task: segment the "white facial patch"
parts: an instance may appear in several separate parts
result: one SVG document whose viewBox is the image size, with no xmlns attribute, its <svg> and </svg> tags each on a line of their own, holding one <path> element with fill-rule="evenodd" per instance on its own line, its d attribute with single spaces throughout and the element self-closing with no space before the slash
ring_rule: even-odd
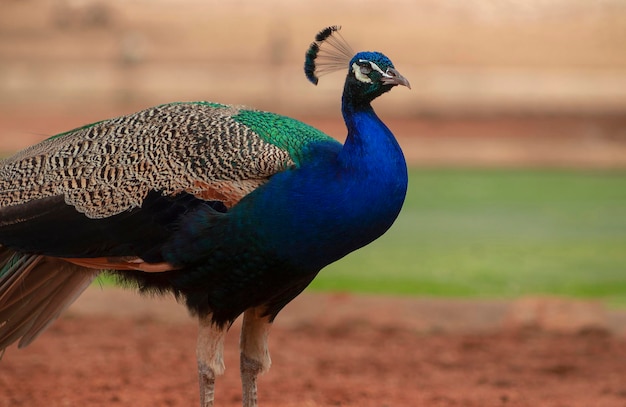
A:
<svg viewBox="0 0 626 407">
<path fill-rule="evenodd" d="M 361 72 L 361 68 L 356 62 L 352 64 L 352 68 L 356 78 L 358 80 L 365 83 L 371 83 L 372 81 L 369 77 Z"/>
</svg>

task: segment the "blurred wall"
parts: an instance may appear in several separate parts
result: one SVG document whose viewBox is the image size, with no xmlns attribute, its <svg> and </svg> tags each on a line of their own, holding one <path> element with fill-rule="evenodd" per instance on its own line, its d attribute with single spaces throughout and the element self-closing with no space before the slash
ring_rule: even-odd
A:
<svg viewBox="0 0 626 407">
<path fill-rule="evenodd" d="M 626 0 L 414 0 L 329 0 L 305 1 L 273 0 L 256 1 L 178 0 L 0 0 L 0 109 L 117 110 L 177 100 L 206 100 L 250 105 L 287 114 L 337 115 L 343 72 L 324 76 L 317 88 L 308 83 L 302 73 L 303 54 L 315 33 L 326 25 L 341 24 L 343 35 L 355 50 L 373 49 L 385 52 L 412 84 L 413 92 L 393 92 L 379 108 L 387 114 L 410 116 L 425 114 L 526 113 L 607 113 L 621 115 L 626 113 Z"/>
</svg>

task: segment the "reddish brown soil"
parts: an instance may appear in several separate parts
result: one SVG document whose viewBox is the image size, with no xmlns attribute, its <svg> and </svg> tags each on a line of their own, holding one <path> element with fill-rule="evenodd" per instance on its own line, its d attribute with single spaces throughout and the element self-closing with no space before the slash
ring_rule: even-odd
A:
<svg viewBox="0 0 626 407">
<path fill-rule="evenodd" d="M 361 407 L 408 406 L 626 406 L 626 340 L 623 314 L 613 316 L 607 330 L 585 330 L 568 334 L 537 330 L 504 329 L 511 305 L 504 302 L 416 299 L 393 299 L 340 295 L 303 294 L 280 314 L 271 335 L 272 369 L 260 379 L 259 397 L 262 406 L 357 406 Z M 71 309 L 31 346 L 22 350 L 8 349 L 0 365 L 0 406 L 198 406 L 195 354 L 196 325 L 179 304 L 169 301 L 159 301 L 112 289 L 90 289 Z M 238 373 L 237 323 L 230 332 L 226 345 L 226 374 L 218 379 L 216 406 L 237 406 L 241 403 Z"/>
</svg>

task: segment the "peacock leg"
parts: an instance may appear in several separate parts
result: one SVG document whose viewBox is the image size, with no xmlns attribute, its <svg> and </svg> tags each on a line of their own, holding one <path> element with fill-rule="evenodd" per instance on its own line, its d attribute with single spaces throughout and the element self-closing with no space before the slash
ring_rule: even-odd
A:
<svg viewBox="0 0 626 407">
<path fill-rule="evenodd" d="M 199 377 L 201 407 L 212 407 L 214 404 L 214 389 L 216 377 L 222 375 L 225 369 L 223 358 L 223 349 L 224 339 L 229 327 L 230 326 L 219 326 L 213 323 L 210 315 L 199 318 L 199 330 L 196 354 L 197 354 L 198 371 Z"/>
<path fill-rule="evenodd" d="M 268 316 L 264 316 L 264 307 L 250 308 L 244 314 L 240 342 L 240 364 L 243 395 L 243 407 L 257 407 L 257 378 L 258 374 L 263 373 L 269 370 L 271 363 L 268 347 L 268 337 L 271 326 L 271 323 Z"/>
</svg>

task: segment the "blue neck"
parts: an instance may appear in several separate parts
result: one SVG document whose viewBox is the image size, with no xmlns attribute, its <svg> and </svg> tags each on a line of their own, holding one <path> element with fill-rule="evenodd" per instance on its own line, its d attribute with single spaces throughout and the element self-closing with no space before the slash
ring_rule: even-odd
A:
<svg viewBox="0 0 626 407">
<path fill-rule="evenodd" d="M 275 253 L 295 270 L 312 273 L 378 238 L 391 226 L 399 213 L 405 197 L 407 185 L 407 170 L 402 152 L 391 131 L 381 122 L 368 103 L 357 107 L 349 103 L 344 103 L 343 113 L 348 130 L 348 137 L 343 147 L 339 148 L 334 144 L 312 144 L 313 151 L 299 169 L 276 174 L 270 181 L 236 205 L 230 216 L 236 217 L 241 226 L 249 229 L 253 240 L 264 246 L 266 251 Z M 242 234 L 231 233 L 236 237 Z"/>
<path fill-rule="evenodd" d="M 348 130 L 348 134 L 343 148 L 339 156 L 340 162 L 347 167 L 357 166 L 361 171 L 365 170 L 368 174 L 372 171 L 383 171 L 376 177 L 390 181 L 394 180 L 406 186 L 407 180 L 406 165 L 403 153 L 393 134 L 375 113 L 369 102 L 356 104 L 352 103 L 352 99 L 344 93 L 342 104 L 342 114 Z"/>
<path fill-rule="evenodd" d="M 329 193 L 338 195 L 334 200 L 339 220 L 325 236 L 315 236 L 317 240 L 327 239 L 329 259 L 334 260 L 373 241 L 381 235 L 392 225 L 399 213 L 405 198 L 408 180 L 406 164 L 400 147 L 389 128 L 380 120 L 369 103 L 355 104 L 350 103 L 350 98 L 344 96 L 342 110 L 348 133 L 345 143 L 338 155 L 336 173 L 343 179 L 336 188 L 327 183 L 322 186 Z"/>
</svg>

